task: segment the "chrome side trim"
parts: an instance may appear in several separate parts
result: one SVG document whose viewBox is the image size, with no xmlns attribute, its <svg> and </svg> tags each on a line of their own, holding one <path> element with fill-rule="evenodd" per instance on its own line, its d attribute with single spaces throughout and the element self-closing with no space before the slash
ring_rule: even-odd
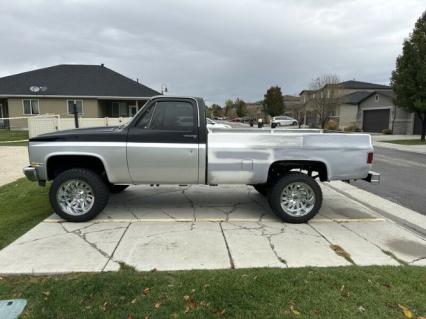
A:
<svg viewBox="0 0 426 319">
<path fill-rule="evenodd" d="M 169 149 L 177 148 L 181 149 L 182 148 L 198 148 L 200 144 L 188 143 L 142 143 L 131 142 L 127 143 L 128 148 L 129 147 L 144 148 L 171 148 Z"/>
</svg>

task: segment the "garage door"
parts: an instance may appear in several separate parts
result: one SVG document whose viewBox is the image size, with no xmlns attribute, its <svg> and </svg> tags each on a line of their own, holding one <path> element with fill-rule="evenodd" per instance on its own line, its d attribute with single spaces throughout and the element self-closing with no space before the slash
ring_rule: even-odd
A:
<svg viewBox="0 0 426 319">
<path fill-rule="evenodd" d="M 368 132 L 382 132 L 383 129 L 387 129 L 389 128 L 389 124 L 390 110 L 388 109 L 383 109 L 379 110 L 365 110 L 363 113 L 363 131 Z"/>
</svg>

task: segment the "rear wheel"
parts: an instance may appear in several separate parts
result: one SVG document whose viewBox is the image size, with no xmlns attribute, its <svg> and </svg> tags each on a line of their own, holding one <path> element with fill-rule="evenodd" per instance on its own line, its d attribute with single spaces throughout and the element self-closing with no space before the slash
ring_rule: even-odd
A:
<svg viewBox="0 0 426 319">
<path fill-rule="evenodd" d="M 59 174 L 54 180 L 49 191 L 49 197 L 52 208 L 59 216 L 68 221 L 73 222 L 84 222 L 93 218 L 102 211 L 108 202 L 109 194 L 108 188 L 102 177 L 90 170 L 77 168 L 65 171 Z"/>
<path fill-rule="evenodd" d="M 322 203 L 322 192 L 317 182 L 311 177 L 302 173 L 290 172 L 275 182 L 269 193 L 269 202 L 272 209 L 276 215 L 280 217 L 283 221 L 291 223 L 305 223 L 316 215 L 321 207 Z"/>
<path fill-rule="evenodd" d="M 129 185 L 119 185 L 109 184 L 109 192 L 115 194 L 120 193 L 129 187 Z"/>
</svg>

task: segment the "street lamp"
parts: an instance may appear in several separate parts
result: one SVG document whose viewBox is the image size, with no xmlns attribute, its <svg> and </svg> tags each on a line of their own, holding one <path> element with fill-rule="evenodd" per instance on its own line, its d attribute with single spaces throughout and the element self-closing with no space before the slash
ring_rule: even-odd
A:
<svg viewBox="0 0 426 319">
<path fill-rule="evenodd" d="M 161 86 L 161 94 L 167 93 L 168 91 L 166 84 L 163 83 Z"/>
</svg>

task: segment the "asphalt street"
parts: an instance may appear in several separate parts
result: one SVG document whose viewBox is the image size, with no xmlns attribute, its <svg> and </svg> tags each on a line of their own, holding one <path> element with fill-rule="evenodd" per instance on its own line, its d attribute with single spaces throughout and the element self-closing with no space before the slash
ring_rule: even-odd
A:
<svg viewBox="0 0 426 319">
<path fill-rule="evenodd" d="M 381 181 L 380 185 L 373 185 L 369 183 L 361 181 L 356 181 L 351 184 L 418 212 L 426 216 L 426 155 L 395 150 L 385 148 L 375 147 L 375 153 L 373 165 L 373 170 L 381 174 Z"/>
</svg>

